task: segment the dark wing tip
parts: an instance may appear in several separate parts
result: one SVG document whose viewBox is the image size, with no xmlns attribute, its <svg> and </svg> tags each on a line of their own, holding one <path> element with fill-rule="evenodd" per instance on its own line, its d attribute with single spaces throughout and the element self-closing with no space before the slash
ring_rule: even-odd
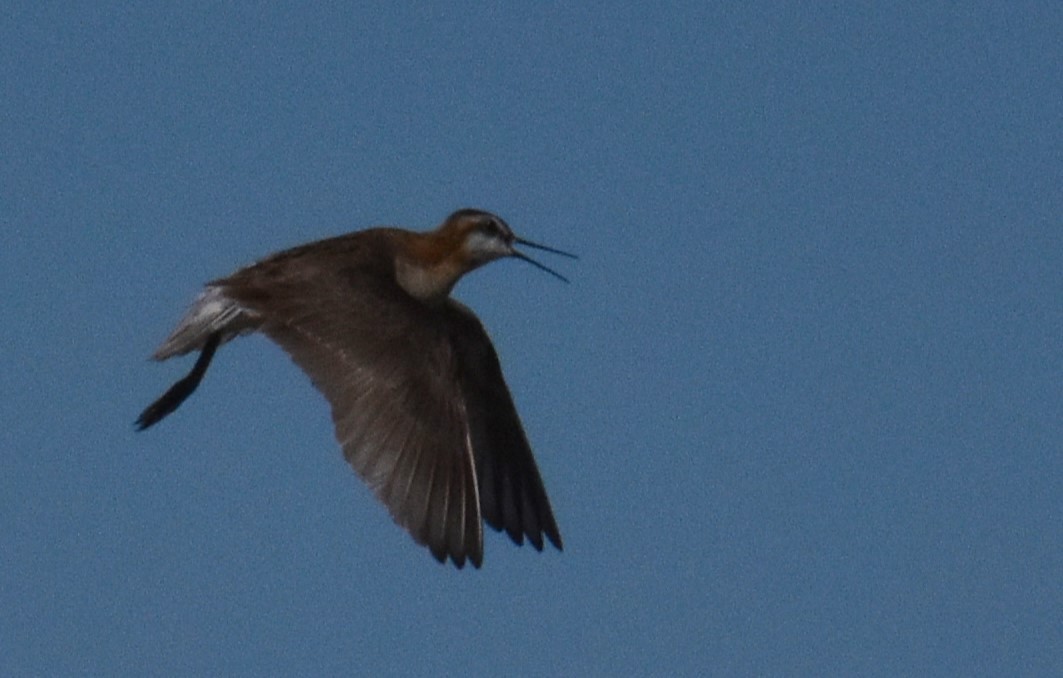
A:
<svg viewBox="0 0 1063 678">
<path fill-rule="evenodd" d="M 537 551 L 541 552 L 543 549 L 543 541 L 541 532 L 533 531 L 529 531 L 527 535 L 528 536 L 528 540 Z"/>
<path fill-rule="evenodd" d="M 558 551 L 563 552 L 563 546 L 562 539 L 556 524 L 551 524 L 545 529 L 545 533 L 550 542 Z"/>
<path fill-rule="evenodd" d="M 434 544 L 429 544 L 428 547 L 433 557 L 440 563 L 445 563 L 449 555 L 444 548 Z"/>
<path fill-rule="evenodd" d="M 483 557 L 482 552 L 465 552 L 461 551 L 455 552 L 448 551 L 445 546 L 438 547 L 429 545 L 428 547 L 434 559 L 441 564 L 445 565 L 449 559 L 456 569 L 462 570 L 467 563 L 471 564 L 477 570 L 482 567 Z"/>
</svg>

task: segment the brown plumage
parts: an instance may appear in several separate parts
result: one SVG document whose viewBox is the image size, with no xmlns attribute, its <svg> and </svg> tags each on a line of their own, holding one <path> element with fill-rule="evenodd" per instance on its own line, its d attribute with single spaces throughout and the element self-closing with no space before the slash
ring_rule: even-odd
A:
<svg viewBox="0 0 1063 678">
<path fill-rule="evenodd" d="M 336 436 L 348 461 L 403 527 L 441 562 L 449 558 L 460 568 L 468 560 L 478 567 L 482 564 L 482 520 L 521 545 L 526 537 L 538 551 L 547 539 L 560 550 L 563 545 L 543 484 L 493 347 L 481 323 L 469 309 L 448 296 L 459 277 L 485 263 L 506 256 L 522 258 L 560 277 L 514 249 L 515 243 L 562 253 L 518 238 L 499 217 L 477 210 L 462 210 L 451 215 L 435 232 L 421 233 L 384 228 L 362 231 L 286 250 L 210 284 L 154 357 L 160 360 L 198 350 L 202 353 L 191 373 L 142 413 L 137 426 L 147 428 L 171 412 L 196 388 L 218 345 L 246 332 L 261 331 L 286 351 L 330 402 Z"/>
</svg>

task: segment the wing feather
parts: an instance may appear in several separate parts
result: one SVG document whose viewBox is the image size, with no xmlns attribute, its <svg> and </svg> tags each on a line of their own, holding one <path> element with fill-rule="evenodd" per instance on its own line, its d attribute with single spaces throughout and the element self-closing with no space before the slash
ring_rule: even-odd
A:
<svg viewBox="0 0 1063 678">
<path fill-rule="evenodd" d="M 451 312 L 451 329 L 467 411 L 478 482 L 481 512 L 485 521 L 496 530 L 504 531 L 516 544 L 522 544 L 525 537 L 540 551 L 543 546 L 543 534 L 558 549 L 562 549 L 562 540 L 538 469 L 502 372 L 497 355 L 486 332 L 474 314 L 459 303 L 452 301 L 449 305 Z"/>
<path fill-rule="evenodd" d="M 411 297 L 396 283 L 393 273 L 363 262 L 386 260 L 384 256 L 349 256 L 341 261 L 312 261 L 313 265 L 293 266 L 291 258 L 314 253 L 304 247 L 267 260 L 210 284 L 261 320 L 260 329 L 289 354 L 330 402 L 336 435 L 346 458 L 400 525 L 441 562 L 449 559 L 460 568 L 467 561 L 482 565 L 482 520 L 520 544 L 527 538 L 540 551 L 544 536 L 560 550 L 562 542 L 545 490 L 490 339 L 471 311 L 451 299 L 433 307 Z"/>
<path fill-rule="evenodd" d="M 330 403 L 337 438 L 349 463 L 388 509 L 394 519 L 441 562 L 449 558 L 460 568 L 468 559 L 478 566 L 483 561 L 481 520 L 473 486 L 475 474 L 460 389 L 454 388 L 456 365 L 445 314 L 435 312 L 368 271 L 322 267 L 294 278 L 267 266 L 261 272 L 252 267 L 213 284 L 221 285 L 230 298 L 262 315 L 261 330 L 282 347 L 305 372 Z"/>
</svg>

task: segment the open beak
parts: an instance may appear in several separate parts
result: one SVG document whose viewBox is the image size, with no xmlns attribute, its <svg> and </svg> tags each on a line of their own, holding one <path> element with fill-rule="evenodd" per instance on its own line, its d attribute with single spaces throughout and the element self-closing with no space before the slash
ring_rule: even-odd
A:
<svg viewBox="0 0 1063 678">
<path fill-rule="evenodd" d="M 514 248 L 510 256 L 523 260 L 566 283 L 570 282 L 566 277 Z M 514 236 L 513 242 L 520 245 L 548 252 L 573 259 L 579 259 L 576 255 L 564 251 L 539 244 Z"/>
</svg>

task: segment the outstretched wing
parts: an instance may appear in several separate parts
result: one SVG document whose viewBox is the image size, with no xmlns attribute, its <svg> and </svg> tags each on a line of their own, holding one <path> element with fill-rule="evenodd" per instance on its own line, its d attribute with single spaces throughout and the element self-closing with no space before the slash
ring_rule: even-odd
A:
<svg viewBox="0 0 1063 678">
<path fill-rule="evenodd" d="M 286 351 L 330 402 L 336 436 L 348 461 L 400 524 L 441 563 L 449 557 L 460 569 L 468 558 L 477 568 L 482 564 L 482 526 L 467 405 L 457 384 L 457 362 L 444 311 L 429 308 L 409 297 L 391 279 L 358 268 L 326 267 L 302 271 L 297 279 L 284 274 L 286 267 L 271 267 L 269 260 L 217 282 L 231 299 L 262 317 L 261 330 Z"/>
<path fill-rule="evenodd" d="M 459 365 L 459 375 L 464 396 L 480 494 L 480 506 L 485 520 L 496 530 L 504 530 L 516 544 L 522 544 L 525 536 L 540 552 L 543 547 L 543 533 L 560 551 L 562 542 L 543 483 L 511 396 L 504 380 L 495 350 L 480 322 L 470 310 L 455 301 L 449 301 L 448 309 L 450 331 Z"/>
</svg>

